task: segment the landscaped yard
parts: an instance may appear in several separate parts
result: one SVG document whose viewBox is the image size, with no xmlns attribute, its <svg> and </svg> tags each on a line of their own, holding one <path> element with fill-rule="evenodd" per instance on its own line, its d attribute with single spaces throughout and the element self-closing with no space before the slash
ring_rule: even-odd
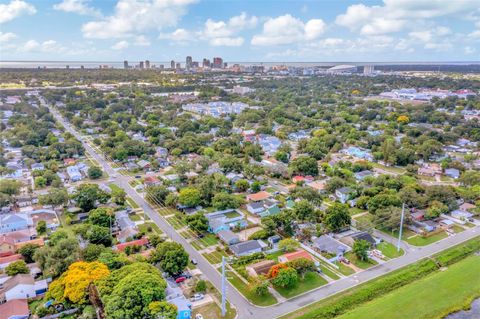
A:
<svg viewBox="0 0 480 319">
<path fill-rule="evenodd" d="M 403 255 L 404 253 L 403 249 L 400 248 L 400 251 L 397 251 L 397 247 L 390 243 L 384 241 L 377 245 L 377 249 L 380 250 L 383 254 L 385 256 L 388 258 L 396 258 Z"/>
<path fill-rule="evenodd" d="M 250 301 L 254 304 L 260 306 L 269 306 L 277 303 L 276 298 L 268 292 L 266 295 L 260 296 L 250 289 L 249 286 L 234 273 L 229 271 L 228 276 L 229 282 L 238 290 Z"/>
<path fill-rule="evenodd" d="M 448 234 L 443 231 L 436 234 L 427 237 L 423 237 L 419 235 L 409 238 L 406 241 L 410 244 L 416 246 L 425 246 L 431 244 L 447 237 L 448 237 Z"/>
<path fill-rule="evenodd" d="M 335 280 L 340 279 L 340 277 L 327 267 L 322 263 L 320 263 L 320 268 L 325 275 Z"/>
<path fill-rule="evenodd" d="M 462 227 L 458 225 L 454 225 L 453 224 L 452 229 L 455 233 L 459 233 L 465 231 L 465 228 Z"/>
<path fill-rule="evenodd" d="M 145 222 L 145 223 L 138 225 L 138 228 L 141 232 L 150 233 L 162 234 L 162 232 L 156 224 L 152 222 Z M 150 230 L 152 231 L 149 231 Z"/>
<path fill-rule="evenodd" d="M 206 318 L 217 319 L 234 319 L 236 315 L 236 312 L 229 307 L 227 307 L 227 312 L 225 317 L 222 317 L 221 312 L 221 308 L 214 302 L 213 302 L 206 305 L 196 308 L 192 309 L 192 318 L 195 318 L 195 315 L 200 314 L 206 319 Z"/>
<path fill-rule="evenodd" d="M 276 287 L 275 288 L 283 297 L 287 298 L 291 298 L 318 287 L 326 284 L 328 282 L 315 272 L 309 272 L 305 274 L 304 280 L 300 279 L 298 283 L 293 287 L 288 288 Z"/>
<path fill-rule="evenodd" d="M 241 216 L 238 212 L 234 211 L 230 212 L 224 214 L 227 218 L 232 219 L 230 218 L 235 218 Z"/>
<path fill-rule="evenodd" d="M 367 269 L 377 264 L 377 262 L 371 259 L 369 259 L 366 261 L 360 260 L 354 253 L 350 252 L 349 252 L 345 254 L 345 257 L 350 260 L 350 262 L 354 264 L 356 266 L 362 269 Z"/>
<path fill-rule="evenodd" d="M 340 262 L 337 262 L 336 265 L 339 266 L 339 272 L 344 275 L 347 276 L 352 274 L 356 272 L 351 268 Z"/>
<path fill-rule="evenodd" d="M 202 255 L 212 264 L 217 264 L 222 262 L 222 256 L 227 256 L 227 254 L 225 252 L 221 251 L 222 252 L 215 251 L 211 253 L 206 253 Z"/>
<path fill-rule="evenodd" d="M 281 250 L 278 251 L 267 255 L 266 254 L 266 258 L 270 260 L 274 260 L 274 261 L 278 262 L 278 257 L 284 254 L 285 252 Z"/>
<path fill-rule="evenodd" d="M 471 256 L 451 266 L 443 272 L 437 272 L 401 288 L 373 301 L 356 308 L 352 311 L 338 318 L 341 319 L 366 319 L 387 318 L 391 319 L 418 318 L 442 318 L 449 313 L 470 304 L 473 298 L 480 296 L 480 281 L 478 278 L 480 271 L 480 256 Z"/>
</svg>

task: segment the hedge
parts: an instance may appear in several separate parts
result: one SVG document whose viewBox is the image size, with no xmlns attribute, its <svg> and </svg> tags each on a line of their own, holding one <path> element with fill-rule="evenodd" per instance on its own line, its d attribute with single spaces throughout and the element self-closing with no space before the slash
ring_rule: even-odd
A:
<svg viewBox="0 0 480 319">
<path fill-rule="evenodd" d="M 478 237 L 474 239 L 444 251 L 430 258 L 421 260 L 413 264 L 400 269 L 370 282 L 365 283 L 346 292 L 341 293 L 326 300 L 324 305 L 319 305 L 319 307 L 308 312 L 296 318 L 309 319 L 325 319 L 334 318 L 362 304 L 384 295 L 396 289 L 432 273 L 442 267 L 455 263 L 480 250 L 480 241 Z"/>
</svg>

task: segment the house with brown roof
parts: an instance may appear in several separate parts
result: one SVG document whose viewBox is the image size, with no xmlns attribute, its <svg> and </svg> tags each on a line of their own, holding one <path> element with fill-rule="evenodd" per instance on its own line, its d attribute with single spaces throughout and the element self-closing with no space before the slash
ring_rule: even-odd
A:
<svg viewBox="0 0 480 319">
<path fill-rule="evenodd" d="M 16 300 L 11 300 L 0 305 L 0 319 L 25 319 L 29 318 L 30 314 L 28 303 L 26 299 L 14 299 Z"/>
<path fill-rule="evenodd" d="M 269 193 L 265 191 L 261 191 L 254 194 L 250 194 L 246 196 L 247 201 L 254 201 L 254 202 L 258 201 L 262 201 L 267 199 L 271 197 L 272 195 Z"/>
<path fill-rule="evenodd" d="M 303 258 L 314 261 L 313 260 L 313 258 L 307 251 L 303 250 L 299 250 L 289 253 L 287 253 L 278 257 L 278 261 L 282 263 L 284 263 L 295 260 L 301 258 Z"/>
<path fill-rule="evenodd" d="M 15 254 L 13 255 L 6 256 L 4 257 L 0 257 L 0 270 L 2 270 L 6 268 L 7 266 L 13 262 L 20 260 L 24 259 L 23 258 L 21 254 Z"/>
<path fill-rule="evenodd" d="M 16 250 L 15 248 L 15 244 L 14 239 L 4 234 L 0 238 L 0 257 L 4 257 L 9 256 L 14 254 Z"/>
<path fill-rule="evenodd" d="M 247 272 L 250 276 L 255 277 L 259 275 L 264 275 L 268 273 L 271 267 L 275 265 L 277 263 L 273 260 L 269 260 L 267 259 L 247 266 L 246 269 Z"/>
<path fill-rule="evenodd" d="M 117 244 L 114 248 L 119 251 L 124 251 L 127 247 L 136 246 L 146 246 L 149 242 L 147 238 L 140 238 L 142 239 L 135 240 L 128 242 Z"/>
</svg>

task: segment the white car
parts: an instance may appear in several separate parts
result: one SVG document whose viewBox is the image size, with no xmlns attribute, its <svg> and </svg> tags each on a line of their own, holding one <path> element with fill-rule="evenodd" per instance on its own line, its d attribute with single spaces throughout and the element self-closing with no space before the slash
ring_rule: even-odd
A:
<svg viewBox="0 0 480 319">
<path fill-rule="evenodd" d="M 203 316 L 200 314 L 196 314 L 195 319 L 203 319 Z"/>
<path fill-rule="evenodd" d="M 197 293 L 193 295 L 190 299 L 190 301 L 194 302 L 197 301 L 202 300 L 204 298 L 204 294 L 200 293 Z"/>
</svg>

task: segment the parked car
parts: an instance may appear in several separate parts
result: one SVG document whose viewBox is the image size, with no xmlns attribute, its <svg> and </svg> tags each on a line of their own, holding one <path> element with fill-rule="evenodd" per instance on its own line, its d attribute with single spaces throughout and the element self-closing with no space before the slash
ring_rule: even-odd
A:
<svg viewBox="0 0 480 319">
<path fill-rule="evenodd" d="M 182 276 L 181 276 L 175 279 L 176 284 L 177 283 L 180 283 L 185 281 L 186 279 L 186 277 Z"/>
<path fill-rule="evenodd" d="M 140 175 L 136 175 L 135 177 L 136 179 L 140 179 L 142 177 Z"/>
<path fill-rule="evenodd" d="M 191 263 L 194 265 L 197 265 L 198 263 L 196 259 L 191 259 Z"/>
<path fill-rule="evenodd" d="M 190 301 L 194 302 L 197 301 L 202 300 L 204 298 L 204 294 L 200 293 L 197 293 L 193 295 L 190 299 Z"/>
<path fill-rule="evenodd" d="M 185 277 L 187 279 L 192 278 L 192 275 L 190 273 L 186 272 L 184 273 L 182 273 L 175 275 L 172 276 L 174 280 L 175 280 L 181 277 Z"/>
<path fill-rule="evenodd" d="M 195 317 L 195 319 L 204 319 L 204 317 L 200 314 L 196 314 Z"/>
</svg>

